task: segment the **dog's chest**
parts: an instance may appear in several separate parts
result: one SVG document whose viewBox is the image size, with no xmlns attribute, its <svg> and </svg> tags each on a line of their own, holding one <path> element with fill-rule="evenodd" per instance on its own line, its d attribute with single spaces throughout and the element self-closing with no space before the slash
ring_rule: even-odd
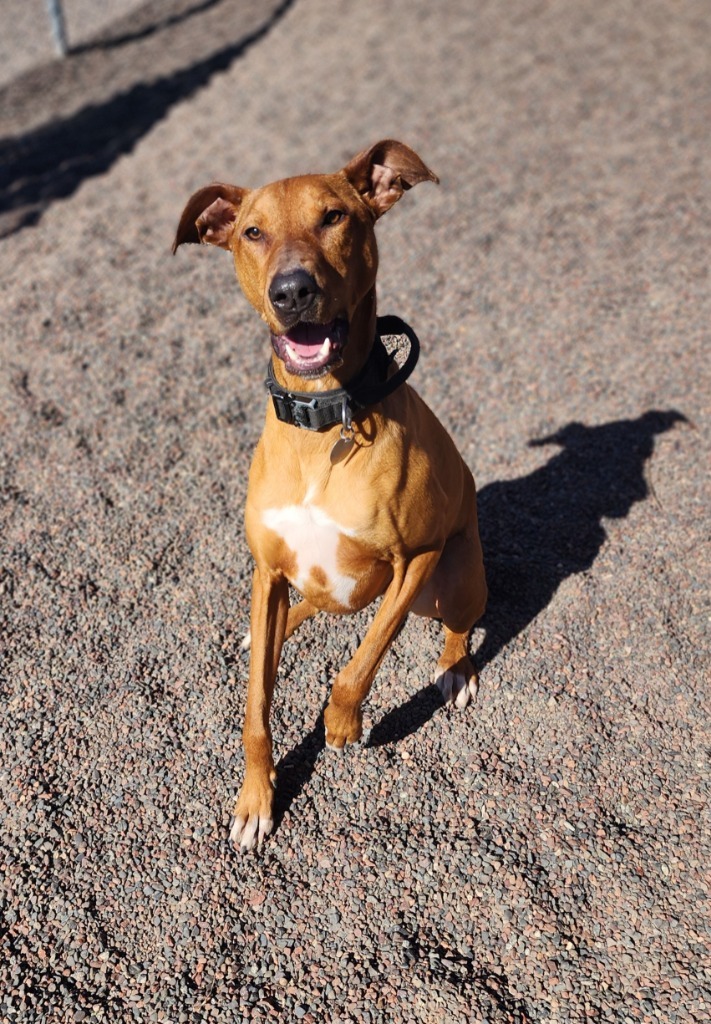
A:
<svg viewBox="0 0 711 1024">
<path fill-rule="evenodd" d="M 340 555 L 345 540 L 356 537 L 356 531 L 341 524 L 307 498 L 303 503 L 264 509 L 261 522 L 283 541 L 291 555 L 285 574 L 300 593 L 319 606 L 329 602 L 348 610 L 358 578 L 345 572 Z"/>
</svg>

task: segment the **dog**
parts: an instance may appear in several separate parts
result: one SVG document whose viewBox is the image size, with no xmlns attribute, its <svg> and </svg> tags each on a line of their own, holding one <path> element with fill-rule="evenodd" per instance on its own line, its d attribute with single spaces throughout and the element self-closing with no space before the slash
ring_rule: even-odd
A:
<svg viewBox="0 0 711 1024">
<path fill-rule="evenodd" d="M 292 177 L 251 189 L 216 182 L 200 189 L 189 198 L 179 223 L 172 252 L 185 242 L 209 244 L 232 251 L 238 283 L 272 335 L 266 420 L 250 470 L 245 516 L 246 536 L 255 561 L 250 622 L 250 668 L 243 733 L 245 772 L 229 837 L 243 851 L 259 847 L 272 829 L 275 773 L 269 715 L 282 644 L 304 620 L 320 611 L 339 614 L 356 612 L 383 596 L 374 619 L 352 660 L 336 675 L 324 717 L 327 746 L 339 751 L 362 736 L 362 705 L 386 652 L 410 611 L 444 622 L 444 650 L 436 665 L 435 680 L 445 699 L 461 709 L 478 693 L 477 673 L 468 653 L 468 634 L 485 609 L 487 590 L 478 527 L 474 479 L 447 432 L 406 380 L 416 357 L 417 336 L 401 321 L 376 318 L 376 275 L 379 262 L 374 225 L 412 186 L 439 179 L 407 145 L 388 138 L 359 153 L 340 172 Z M 391 360 L 382 342 L 383 327 L 410 337 L 410 354 L 403 367 Z M 289 583 L 303 599 L 289 608 Z"/>
</svg>

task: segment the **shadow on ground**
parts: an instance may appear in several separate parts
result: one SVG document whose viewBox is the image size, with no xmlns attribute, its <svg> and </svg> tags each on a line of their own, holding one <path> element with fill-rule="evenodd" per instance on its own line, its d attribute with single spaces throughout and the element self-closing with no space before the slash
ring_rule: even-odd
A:
<svg viewBox="0 0 711 1024">
<path fill-rule="evenodd" d="M 644 471 L 652 454 L 656 436 L 687 420 L 680 412 L 651 410 L 637 419 L 617 421 L 591 428 L 574 421 L 548 437 L 529 441 L 531 447 L 557 445 L 562 449 L 542 466 L 526 476 L 485 486 L 479 494 L 479 518 L 490 592 L 487 612 L 479 624 L 486 635 L 475 659 L 480 669 L 490 662 L 545 609 L 564 580 L 591 567 L 606 538 L 603 518 L 625 518 L 634 504 L 651 495 Z M 311 777 L 317 760 L 325 745 L 322 712 L 303 741 L 283 758 L 277 767 L 279 778 L 276 811 L 277 823 Z M 428 685 L 373 726 L 367 745 L 371 748 L 397 742 L 421 728 L 443 704 L 437 687 Z"/>
<path fill-rule="evenodd" d="M 129 32 L 114 31 L 105 38 L 76 49 L 67 58 L 27 73 L 0 91 L 1 123 L 33 124 L 40 115 L 44 121 L 37 127 L 0 137 L 0 238 L 37 223 L 46 209 L 58 199 L 72 195 L 85 179 L 105 172 L 159 122 L 176 103 L 190 97 L 267 34 L 293 4 L 294 0 L 262 5 L 265 9 L 252 16 L 254 30 L 245 32 L 243 23 L 225 0 L 207 0 L 181 11 L 179 0 L 172 0 L 159 20 Z M 175 67 L 186 39 L 195 40 L 188 52 L 209 51 L 186 66 Z M 230 42 L 226 26 L 235 25 L 242 34 Z M 101 98 L 109 83 L 113 93 Z M 78 98 L 82 105 L 74 110 Z"/>
<path fill-rule="evenodd" d="M 480 669 L 487 665 L 546 608 L 562 582 L 570 576 L 590 569 L 606 538 L 603 518 L 626 518 L 632 506 L 650 495 L 644 469 L 653 452 L 655 437 L 686 419 L 679 411 L 649 411 L 637 419 L 617 421 L 593 427 L 573 422 L 548 437 L 528 442 L 533 448 L 557 444 L 562 450 L 537 470 L 523 477 L 486 485 L 479 494 L 479 518 L 489 586 L 488 608 L 479 625 L 485 629 L 485 637 L 475 659 Z M 428 685 L 405 704 L 393 710 L 371 729 L 370 747 L 395 742 L 418 730 L 442 704 L 436 687 Z"/>
<path fill-rule="evenodd" d="M 655 437 L 687 419 L 677 411 L 649 411 L 637 419 L 617 421 L 591 428 L 574 421 L 548 437 L 529 441 L 531 447 L 557 445 L 562 449 L 542 466 L 526 476 L 484 486 L 478 497 L 480 529 L 487 568 L 489 599 L 486 614 L 478 625 L 486 631 L 476 659 L 479 669 L 489 663 L 545 609 L 564 580 L 591 567 L 606 538 L 603 518 L 625 518 L 634 504 L 650 496 L 644 469 L 654 450 Z M 284 756 L 277 768 L 279 779 L 276 811 L 277 823 L 310 778 L 324 745 L 323 713 L 300 744 Z M 367 745 L 373 748 L 398 741 L 420 729 L 443 704 L 437 687 L 428 685 L 373 726 Z"/>
<path fill-rule="evenodd" d="M 275 828 L 278 828 L 284 815 L 312 776 L 317 761 L 321 753 L 325 748 L 325 729 L 322 709 L 314 724 L 302 741 L 282 758 L 276 767 L 278 779 L 274 810 Z M 337 753 L 332 753 L 334 757 L 342 756 Z"/>
</svg>

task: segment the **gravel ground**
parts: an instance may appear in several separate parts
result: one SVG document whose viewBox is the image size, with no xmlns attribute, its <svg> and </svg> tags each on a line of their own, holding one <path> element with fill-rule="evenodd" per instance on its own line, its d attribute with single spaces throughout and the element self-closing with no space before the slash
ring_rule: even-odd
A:
<svg viewBox="0 0 711 1024">
<path fill-rule="evenodd" d="M 530 3 L 308 0 L 112 4 L 116 24 L 88 1 L 68 5 L 77 51 L 60 65 L 26 29 L 18 0 L 3 6 L 4 87 L 0 91 L 0 429 L 1 805 L 0 1021 L 57 1021 L 554 1022 L 705 1022 L 710 1018 L 709 872 L 709 357 L 709 7 L 703 0 L 639 5 L 611 0 Z M 266 338 L 233 282 L 229 257 L 213 250 L 168 251 L 186 195 L 213 178 L 249 185 L 303 170 L 333 169 L 383 135 L 407 140 L 443 180 L 410 193 L 381 223 L 380 307 L 412 322 L 424 348 L 413 382 L 450 429 L 479 481 L 482 531 L 492 594 L 488 614 L 472 640 L 483 673 L 478 703 L 462 714 L 442 708 L 429 682 L 441 639 L 437 625 L 411 620 L 386 658 L 366 708 L 367 740 L 338 759 L 323 748 L 321 712 L 333 676 L 362 637 L 370 615 L 309 621 L 284 651 L 273 722 L 279 778 L 277 829 L 261 856 L 240 857 L 227 844 L 230 808 L 239 786 L 250 568 L 242 517 L 249 457 L 261 429 Z"/>
</svg>

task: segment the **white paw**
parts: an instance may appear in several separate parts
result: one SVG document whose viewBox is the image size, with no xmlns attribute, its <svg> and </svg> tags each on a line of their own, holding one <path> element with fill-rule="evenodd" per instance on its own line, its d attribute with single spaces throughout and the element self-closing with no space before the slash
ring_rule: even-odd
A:
<svg viewBox="0 0 711 1024">
<path fill-rule="evenodd" d="M 239 847 L 242 852 L 250 851 L 256 848 L 260 849 L 264 839 L 273 829 L 273 819 L 269 817 L 260 817 L 254 814 L 248 818 L 235 817 L 230 833 L 230 839 L 233 844 Z"/>
<path fill-rule="evenodd" d="M 241 642 L 240 646 L 242 651 L 246 651 L 250 649 L 251 643 L 251 629 L 247 633 Z"/>
<path fill-rule="evenodd" d="M 459 709 L 464 709 L 471 700 L 475 700 L 478 692 L 478 681 L 475 673 L 470 677 L 465 673 L 454 668 L 442 671 L 438 668 L 435 673 L 434 682 L 440 691 L 445 702 L 452 704 Z"/>
</svg>

